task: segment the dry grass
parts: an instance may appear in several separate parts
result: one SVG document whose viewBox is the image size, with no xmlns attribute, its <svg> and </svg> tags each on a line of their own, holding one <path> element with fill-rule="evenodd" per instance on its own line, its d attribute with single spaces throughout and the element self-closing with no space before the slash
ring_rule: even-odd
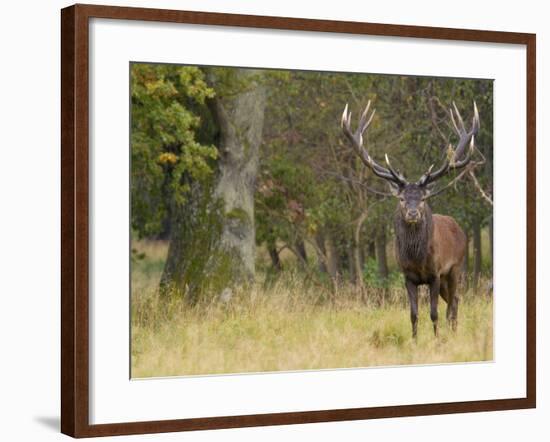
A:
<svg viewBox="0 0 550 442">
<path fill-rule="evenodd" d="M 328 302 L 318 287 L 306 286 L 299 275 L 287 274 L 268 287 L 260 283 L 237 292 L 227 304 L 219 302 L 192 308 L 177 300 L 161 302 L 155 292 L 165 253 L 165 245 L 141 244 L 148 250 L 146 259 L 134 265 L 132 276 L 132 377 L 166 376 L 333 368 L 476 361 L 492 360 L 493 356 L 492 301 L 469 293 L 463 294 L 459 310 L 459 329 L 455 334 L 450 331 L 444 319 L 440 320 L 440 337 L 434 339 L 425 294 L 421 298 L 418 341 L 412 340 L 408 309 L 404 289 L 394 289 L 390 295 L 393 301 L 380 304 L 380 292 L 367 293 L 371 300 L 366 304 L 348 287 L 343 287 L 334 300 Z M 445 318 L 445 302 L 440 302 L 440 317 Z"/>
</svg>

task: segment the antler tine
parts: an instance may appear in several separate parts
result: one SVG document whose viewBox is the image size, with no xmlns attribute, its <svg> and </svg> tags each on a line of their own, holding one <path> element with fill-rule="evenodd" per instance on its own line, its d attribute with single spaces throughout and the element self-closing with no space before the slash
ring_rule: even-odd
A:
<svg viewBox="0 0 550 442">
<path fill-rule="evenodd" d="M 462 130 L 458 133 L 459 139 L 457 146 L 455 150 L 455 162 L 460 161 L 468 144 L 470 144 L 470 150 L 469 154 L 473 153 L 473 147 L 471 146 L 471 142 L 474 138 L 480 128 L 479 115 L 475 101 L 474 102 L 474 114 L 472 118 L 472 126 L 469 132 L 467 132 L 462 122 Z"/>
<path fill-rule="evenodd" d="M 341 118 L 341 127 L 343 128 L 347 121 L 348 106 L 347 102 L 346 104 Z"/>
<path fill-rule="evenodd" d="M 455 158 L 453 158 L 453 163 L 451 164 L 452 168 L 457 169 L 459 169 L 463 167 L 468 164 L 475 149 L 475 135 L 472 135 L 470 140 L 468 152 L 465 158 L 461 160 L 457 161 L 455 155 Z"/>
<path fill-rule="evenodd" d="M 397 171 L 393 168 L 391 164 L 388 156 L 386 152 L 385 157 L 385 161 L 387 165 L 389 170 L 394 177 L 398 180 L 404 180 L 404 177 Z"/>
<path fill-rule="evenodd" d="M 460 130 L 456 123 L 454 116 L 454 112 L 452 108 L 451 109 L 450 107 L 449 112 L 454 129 L 457 134 L 460 133 Z"/>
<path fill-rule="evenodd" d="M 466 131 L 463 119 L 454 101 L 450 110 L 451 121 L 455 131 L 459 138 L 456 148 L 453 150 L 451 145 L 452 157 L 447 156 L 443 164 L 439 169 L 432 173 L 433 166 L 420 178 L 417 184 L 422 185 L 426 185 L 438 179 L 444 175 L 450 170 L 455 169 L 459 169 L 465 167 L 470 161 L 475 149 L 475 136 L 479 130 L 480 126 L 480 122 L 479 113 L 475 101 L 473 102 L 474 110 L 474 114 L 472 118 L 472 126 L 470 131 Z M 469 148 L 464 158 L 464 151 L 468 145 Z"/>
<path fill-rule="evenodd" d="M 480 122 L 478 109 L 476 104 L 475 99 L 473 103 L 474 105 L 474 113 L 472 125 L 473 131 L 474 129 L 476 134 L 480 127 Z"/>
<path fill-rule="evenodd" d="M 365 131 L 370 125 L 376 112 L 376 108 L 371 112 L 370 116 L 368 116 L 368 112 L 370 108 L 371 102 L 370 100 L 369 100 L 362 114 L 359 122 L 358 131 L 360 131 L 361 135 L 365 132 Z"/>
<path fill-rule="evenodd" d="M 371 104 L 371 101 L 369 100 L 365 108 L 360 117 L 359 123 L 358 130 L 364 127 L 365 129 L 367 125 L 366 126 L 368 112 Z"/>
<path fill-rule="evenodd" d="M 465 127 L 464 122 L 460 113 L 457 107 L 455 102 L 453 100 L 453 107 L 455 112 L 456 112 L 458 120 L 459 120 L 460 128 L 460 130 L 465 132 L 466 131 Z"/>
<path fill-rule="evenodd" d="M 407 183 L 402 176 L 391 169 L 389 170 L 376 163 L 369 154 L 363 145 L 363 135 L 370 125 L 373 120 L 376 111 L 374 109 L 370 112 L 371 101 L 369 100 L 365 108 L 360 117 L 358 126 L 355 132 L 352 132 L 351 125 L 351 114 L 347 103 L 344 109 L 341 120 L 341 125 L 344 133 L 351 143 L 353 148 L 365 165 L 371 169 L 373 173 L 380 177 L 393 182 L 399 185 L 403 185 Z"/>
</svg>

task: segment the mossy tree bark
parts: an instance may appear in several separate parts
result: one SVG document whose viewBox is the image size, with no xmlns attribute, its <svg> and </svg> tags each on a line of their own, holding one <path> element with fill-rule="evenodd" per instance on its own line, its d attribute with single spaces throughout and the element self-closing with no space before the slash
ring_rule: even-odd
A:
<svg viewBox="0 0 550 442">
<path fill-rule="evenodd" d="M 220 84 L 228 79 L 216 78 L 216 69 L 207 71 L 207 78 L 217 93 L 210 106 L 215 124 L 219 129 L 218 158 L 218 170 L 210 186 L 195 185 L 186 203 L 174 209 L 171 240 L 167 260 L 161 282 L 161 291 L 169 290 L 184 295 L 193 303 L 204 294 L 216 295 L 226 288 L 253 280 L 255 269 L 254 188 L 259 162 L 259 146 L 261 141 L 266 100 L 264 87 L 257 71 L 246 69 L 236 69 L 232 80 L 240 85 L 237 93 L 225 94 Z"/>
</svg>

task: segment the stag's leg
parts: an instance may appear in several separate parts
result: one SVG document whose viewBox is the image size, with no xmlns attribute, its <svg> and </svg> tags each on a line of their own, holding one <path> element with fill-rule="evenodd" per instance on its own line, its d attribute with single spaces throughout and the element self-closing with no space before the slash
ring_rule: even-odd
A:
<svg viewBox="0 0 550 442">
<path fill-rule="evenodd" d="M 436 277 L 430 284 L 430 317 L 432 321 L 433 325 L 434 334 L 437 338 L 438 334 L 438 303 L 440 292 L 440 278 Z"/>
<path fill-rule="evenodd" d="M 460 273 L 460 268 L 455 268 L 449 273 L 448 278 L 448 282 L 449 296 L 450 300 L 448 304 L 447 314 L 447 318 L 450 323 L 452 330 L 456 331 L 457 326 L 458 304 L 458 297 L 456 293 L 456 290 Z"/>
<path fill-rule="evenodd" d="M 454 292 L 453 294 L 449 288 L 453 286 L 451 280 L 452 277 L 450 273 L 441 278 L 441 287 L 443 287 L 443 281 L 445 281 L 445 285 L 447 290 L 447 322 L 452 325 L 453 309 L 453 304 Z"/>
<path fill-rule="evenodd" d="M 441 277 L 440 281 L 441 289 L 441 295 L 447 304 L 446 317 L 447 320 L 450 324 L 452 309 L 452 296 L 449 289 L 449 283 L 450 275 L 448 274 Z"/>
<path fill-rule="evenodd" d="M 440 292 L 441 296 L 445 301 L 448 305 L 449 303 L 449 295 L 447 277 L 443 275 L 440 279 Z"/>
<path fill-rule="evenodd" d="M 408 294 L 410 306 L 410 315 L 412 327 L 412 333 L 413 339 L 417 337 L 418 308 L 418 286 L 406 278 L 406 287 Z"/>
</svg>

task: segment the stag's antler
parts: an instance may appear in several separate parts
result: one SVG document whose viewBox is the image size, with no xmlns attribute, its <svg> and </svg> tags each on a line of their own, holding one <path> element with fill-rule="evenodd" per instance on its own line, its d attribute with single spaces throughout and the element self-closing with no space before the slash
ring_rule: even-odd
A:
<svg viewBox="0 0 550 442">
<path fill-rule="evenodd" d="M 421 186 L 425 186 L 432 183 L 446 174 L 451 170 L 456 170 L 465 167 L 470 161 L 475 148 L 475 135 L 479 132 L 480 124 L 478 109 L 474 100 L 474 114 L 472 120 L 472 126 L 470 131 L 466 131 L 464 122 L 454 101 L 453 106 L 454 110 L 450 109 L 451 120 L 455 132 L 458 136 L 459 140 L 455 149 L 450 145 L 447 154 L 446 158 L 442 166 L 432 173 L 433 164 L 428 170 L 419 180 L 417 184 Z M 464 159 L 463 157 L 465 149 L 469 143 L 469 148 Z M 457 124 L 454 113 L 456 114 Z"/>
<path fill-rule="evenodd" d="M 353 134 L 351 127 L 351 112 L 348 111 L 348 105 L 346 104 L 344 111 L 342 115 L 341 124 L 344 133 L 351 143 L 355 151 L 359 156 L 365 165 L 371 169 L 375 175 L 397 184 L 399 186 L 403 186 L 407 184 L 406 179 L 397 171 L 391 166 L 387 154 L 385 157 L 388 168 L 383 167 L 374 161 L 363 145 L 363 133 L 367 130 L 373 119 L 375 113 L 375 109 L 369 114 L 371 102 L 370 99 L 360 118 L 357 129 Z"/>
</svg>

